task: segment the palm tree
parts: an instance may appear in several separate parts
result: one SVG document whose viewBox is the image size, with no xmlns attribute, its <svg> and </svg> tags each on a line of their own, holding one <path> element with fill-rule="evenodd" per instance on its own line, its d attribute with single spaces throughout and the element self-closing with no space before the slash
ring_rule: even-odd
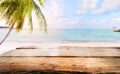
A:
<svg viewBox="0 0 120 74">
<path fill-rule="evenodd" d="M 41 11 L 40 7 L 39 6 L 39 5 L 44 6 L 45 0 L 38 0 L 39 4 L 40 5 L 36 4 L 37 3 L 33 0 L 1 0 L 0 3 L 1 1 L 0 6 L 0 20 L 3 19 L 7 20 L 6 21 L 6 25 L 10 26 L 9 27 L 9 30 L 5 37 L 4 38 L 0 43 L 0 45 L 4 42 L 9 35 L 12 29 L 15 28 L 17 32 L 19 32 L 23 29 L 25 18 L 28 18 L 29 22 L 30 29 L 31 33 L 33 29 L 33 17 L 32 13 L 34 12 L 39 20 L 39 21 L 36 22 L 41 26 L 39 27 L 45 30 L 46 33 L 47 31 L 47 27 L 46 20 L 42 12 Z"/>
</svg>

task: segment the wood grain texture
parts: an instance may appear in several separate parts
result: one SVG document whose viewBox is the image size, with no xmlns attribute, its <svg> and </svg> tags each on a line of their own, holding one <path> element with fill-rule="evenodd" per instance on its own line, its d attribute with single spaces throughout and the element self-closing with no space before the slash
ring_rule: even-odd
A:
<svg viewBox="0 0 120 74">
<path fill-rule="evenodd" d="M 53 57 L 57 56 L 55 57 L 62 56 L 69 56 L 67 57 L 71 56 L 75 56 L 73 57 L 80 56 L 85 56 L 87 57 L 92 56 L 97 57 L 95 56 L 100 57 L 106 57 L 104 56 L 111 57 L 120 57 L 120 48 L 118 47 L 87 47 L 73 46 L 60 46 L 56 48 L 48 48 L 44 49 L 46 48 L 42 49 L 39 48 L 35 49 L 18 49 L 9 51 L 2 54 L 0 54 L 0 56 L 14 56 L 12 57 L 17 56 L 49 56 Z"/>
<path fill-rule="evenodd" d="M 89 47 L 71 46 L 58 46 L 60 47 L 52 48 L 45 48 L 39 49 L 41 48 L 33 49 L 18 49 L 9 51 L 2 54 L 0 54 L 0 71 L 55 71 L 60 72 L 64 71 L 75 72 L 79 72 L 96 73 L 104 73 L 111 72 L 120 73 L 120 47 Z"/>
<path fill-rule="evenodd" d="M 79 72 L 90 72 L 94 73 L 99 72 L 120 72 L 120 58 L 103 58 L 105 57 L 99 58 L 94 58 L 90 57 L 86 58 L 82 57 L 0 57 L 0 71 L 62 71 Z"/>
</svg>

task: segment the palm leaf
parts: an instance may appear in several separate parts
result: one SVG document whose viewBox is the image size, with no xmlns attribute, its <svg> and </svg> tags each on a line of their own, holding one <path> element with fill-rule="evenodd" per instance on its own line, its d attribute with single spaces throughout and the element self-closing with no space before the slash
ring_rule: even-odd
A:
<svg viewBox="0 0 120 74">
<path fill-rule="evenodd" d="M 43 4 L 47 1 L 45 0 L 38 0 L 40 5 L 43 6 L 45 5 Z"/>
<path fill-rule="evenodd" d="M 40 28 L 45 30 L 46 33 L 47 31 L 47 25 L 46 20 L 42 12 L 41 11 L 40 7 L 33 1 L 35 0 L 0 0 L 0 19 L 5 19 L 6 21 L 6 25 L 10 26 L 10 28 L 7 34 L 6 35 L 0 43 L 1 44 L 4 42 L 10 33 L 13 27 L 15 27 L 17 32 L 20 32 L 23 28 L 25 19 L 28 18 L 29 20 L 30 31 L 32 32 L 33 28 L 33 18 L 32 20 L 33 16 L 32 13 L 34 9 L 35 14 L 36 14 L 38 19 L 39 19 L 38 23 L 40 26 Z M 44 6 L 45 0 L 38 0 L 40 5 L 43 6 Z"/>
<path fill-rule="evenodd" d="M 4 19 L 6 20 L 6 24 L 10 26 L 13 25 L 16 27 L 16 31 L 19 32 L 23 29 L 24 23 L 26 16 L 29 20 L 29 24 L 31 32 L 32 32 L 33 28 L 33 18 L 32 20 L 33 14 L 32 16 L 33 9 L 34 9 L 38 19 L 42 21 L 39 21 L 38 23 L 43 30 L 44 27 L 46 33 L 47 31 L 47 25 L 46 20 L 42 12 L 41 11 L 40 7 L 33 1 L 35 0 L 1 0 L 0 9 L 0 15 L 1 13 L 0 19 Z M 41 6 L 44 6 L 45 0 L 38 0 Z M 14 21 L 14 25 L 13 23 Z"/>
<path fill-rule="evenodd" d="M 34 11 L 36 15 L 39 20 L 38 21 L 40 28 L 45 30 L 46 34 L 47 32 L 47 25 L 46 20 L 44 16 L 41 11 L 41 10 L 37 4 L 35 4 L 35 1 L 33 5 L 34 5 Z"/>
</svg>

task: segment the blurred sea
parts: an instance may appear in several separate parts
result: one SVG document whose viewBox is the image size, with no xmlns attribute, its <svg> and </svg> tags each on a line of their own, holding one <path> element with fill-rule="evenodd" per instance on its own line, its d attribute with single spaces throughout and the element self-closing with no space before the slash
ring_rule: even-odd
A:
<svg viewBox="0 0 120 74">
<path fill-rule="evenodd" d="M 13 30 L 7 39 L 6 42 L 11 42 L 24 43 L 22 42 L 27 43 L 33 42 L 36 43 L 43 43 L 48 42 L 46 43 L 51 42 L 56 43 L 56 42 L 60 43 L 58 42 L 63 43 L 78 43 L 93 42 L 113 42 L 117 43 L 115 42 L 120 42 L 120 33 L 118 32 L 113 32 L 112 30 L 108 29 L 56 29 L 48 30 L 48 32 L 46 35 L 45 33 L 40 31 L 37 29 L 33 30 L 32 34 L 31 32 L 30 34 L 29 29 L 25 29 L 20 32 L 21 33 L 16 33 L 14 29 Z M 8 29 L 1 28 L 0 31 L 0 40 L 2 40 L 5 35 L 8 31 Z"/>
</svg>

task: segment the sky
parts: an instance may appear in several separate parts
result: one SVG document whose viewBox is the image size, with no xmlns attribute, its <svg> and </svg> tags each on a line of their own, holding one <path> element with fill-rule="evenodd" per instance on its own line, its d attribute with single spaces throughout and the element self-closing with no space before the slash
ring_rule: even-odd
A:
<svg viewBox="0 0 120 74">
<path fill-rule="evenodd" d="M 43 9 L 43 7 L 41 8 L 47 20 L 48 26 L 48 28 L 53 29 L 85 29 L 83 28 L 92 29 L 108 29 L 114 26 L 115 27 L 120 28 L 120 0 L 46 0 L 45 6 Z"/>
<path fill-rule="evenodd" d="M 115 27 L 120 28 L 120 0 L 46 0 L 45 6 L 43 7 L 41 7 L 41 9 L 45 16 L 48 24 L 48 29 L 111 29 L 111 27 Z M 33 0 L 37 3 L 38 3 L 38 0 Z M 1 22 L 0 25 L 4 25 L 1 20 Z M 28 25 L 26 26 L 25 24 L 25 27 L 28 27 Z M 37 25 L 36 28 L 38 27 Z"/>
</svg>

